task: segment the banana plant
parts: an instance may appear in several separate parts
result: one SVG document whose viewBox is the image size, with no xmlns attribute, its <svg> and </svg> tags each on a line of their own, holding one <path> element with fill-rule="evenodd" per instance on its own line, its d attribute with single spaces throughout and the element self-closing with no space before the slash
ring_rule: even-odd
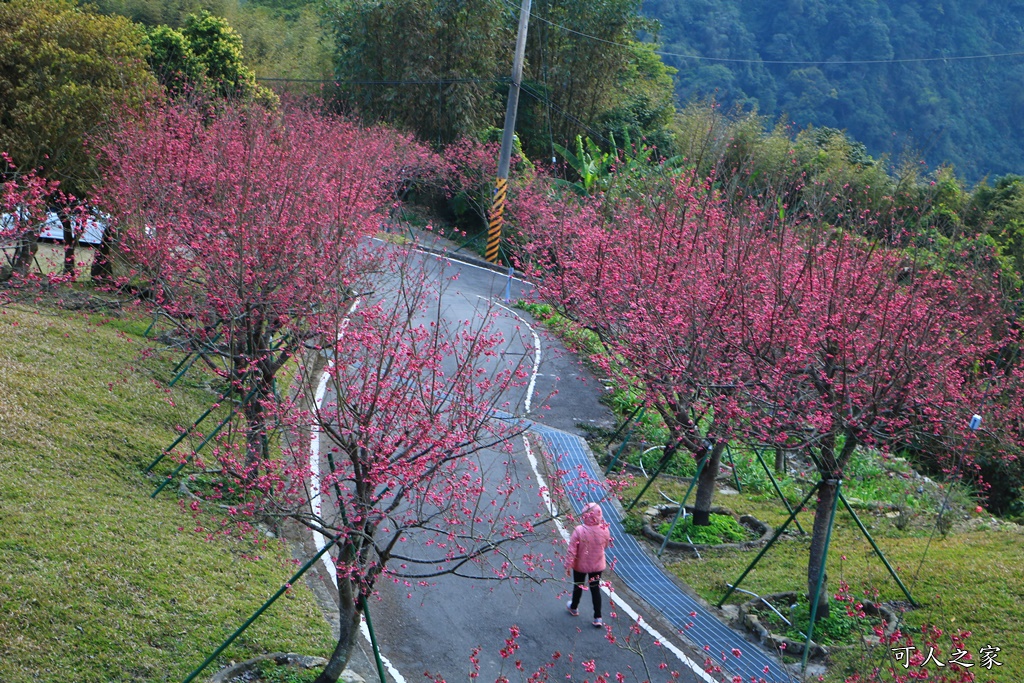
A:
<svg viewBox="0 0 1024 683">
<path fill-rule="evenodd" d="M 606 152 L 589 138 L 576 137 L 576 153 L 571 152 L 558 144 L 554 144 L 555 149 L 575 172 L 579 180 L 572 182 L 562 179 L 555 180 L 557 187 L 567 189 L 581 196 L 588 196 L 608 192 L 619 179 L 641 177 L 653 170 L 656 164 L 650 160 L 654 150 L 645 146 L 635 149 L 627 133 L 623 148 L 617 147 L 613 134 L 610 138 L 612 152 Z M 671 171 L 677 168 L 682 160 L 682 157 L 673 157 L 657 164 L 661 169 Z"/>
</svg>

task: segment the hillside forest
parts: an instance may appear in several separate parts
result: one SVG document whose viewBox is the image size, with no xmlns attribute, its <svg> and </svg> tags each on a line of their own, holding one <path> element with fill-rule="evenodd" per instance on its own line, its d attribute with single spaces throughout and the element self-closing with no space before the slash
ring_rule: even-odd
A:
<svg viewBox="0 0 1024 683">
<path fill-rule="evenodd" d="M 643 11 L 661 23 L 660 37 L 667 63 L 677 68 L 676 91 L 682 99 L 714 96 L 727 107 L 735 106 L 802 127 L 809 125 L 842 128 L 876 155 L 918 154 L 933 166 L 949 162 L 971 181 L 1019 171 L 1024 132 L 1018 124 L 1024 112 L 1024 4 L 1018 0 L 997 3 L 960 0 L 854 0 L 850 2 L 799 0 L 760 2 L 749 0 L 646 0 Z"/>
</svg>

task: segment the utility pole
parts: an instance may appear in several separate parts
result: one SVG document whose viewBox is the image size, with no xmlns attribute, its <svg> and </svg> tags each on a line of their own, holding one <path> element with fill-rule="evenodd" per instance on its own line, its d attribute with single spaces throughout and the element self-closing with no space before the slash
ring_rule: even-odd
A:
<svg viewBox="0 0 1024 683">
<path fill-rule="evenodd" d="M 513 140 L 522 73 L 531 4 L 531 0 L 522 0 L 512 74 L 509 92 L 496 182 L 488 217 L 489 230 L 485 256 L 488 261 L 495 264 L 498 260 L 499 249 Z"/>
</svg>

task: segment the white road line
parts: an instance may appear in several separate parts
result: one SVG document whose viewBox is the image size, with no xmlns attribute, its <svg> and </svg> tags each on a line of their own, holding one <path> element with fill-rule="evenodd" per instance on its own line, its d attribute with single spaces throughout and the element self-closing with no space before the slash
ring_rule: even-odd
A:
<svg viewBox="0 0 1024 683">
<path fill-rule="evenodd" d="M 541 360 L 541 344 L 540 339 L 530 324 L 513 310 L 506 306 L 491 299 L 490 302 L 511 313 L 523 323 L 530 332 L 534 341 L 534 365 L 528 385 L 526 397 L 524 403 L 525 412 L 528 416 L 531 410 L 532 400 Z M 478 298 L 486 298 L 479 295 Z"/>
<path fill-rule="evenodd" d="M 494 269 L 478 265 L 451 255 L 447 253 L 437 253 L 413 247 L 412 250 L 421 254 L 447 260 L 474 268 L 487 271 L 503 277 L 509 277 L 498 272 Z M 532 282 L 513 276 L 511 279 L 530 286 L 535 286 Z M 386 242 L 382 238 L 372 237 L 371 241 Z"/>
<path fill-rule="evenodd" d="M 689 657 L 669 641 L 646 621 L 620 596 L 609 589 L 606 584 L 601 586 L 602 592 L 654 639 L 675 656 L 681 663 L 689 668 L 701 679 L 710 683 L 716 683 L 715 679 L 704 670 L 703 666 Z M 557 516 L 557 509 L 549 494 L 547 485 L 539 470 L 538 463 L 525 434 L 523 438 L 526 454 L 535 475 L 543 500 L 554 520 L 557 530 L 567 544 L 571 535 Z M 541 353 L 540 338 L 529 323 L 513 310 L 499 303 L 491 301 L 511 313 L 529 329 L 534 339 L 535 361 L 525 403 L 528 414 L 536 377 L 540 365 Z"/>
</svg>

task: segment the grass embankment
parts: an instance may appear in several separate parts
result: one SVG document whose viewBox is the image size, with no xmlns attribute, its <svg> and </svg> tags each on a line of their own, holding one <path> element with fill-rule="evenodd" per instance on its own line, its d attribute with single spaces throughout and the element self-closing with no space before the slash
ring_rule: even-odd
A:
<svg viewBox="0 0 1024 683">
<path fill-rule="evenodd" d="M 219 537 L 211 541 L 193 531 L 194 521 L 179 508 L 178 493 L 168 489 L 152 500 L 154 482 L 140 473 L 176 436 L 175 425 L 186 425 L 211 405 L 216 395 L 184 381 L 168 393 L 164 386 L 180 353 L 148 360 L 143 368 L 130 368 L 146 341 L 140 335 L 148 322 L 105 321 L 54 310 L 0 310 L 0 682 L 13 683 L 44 681 L 181 681 L 295 571 L 285 560 L 288 551 L 277 544 L 259 551 L 262 560 L 243 559 L 255 553 L 251 544 Z M 278 649 L 325 655 L 332 646 L 330 631 L 304 583 L 277 602 L 203 674 L 213 673 L 219 664 Z"/>
</svg>

